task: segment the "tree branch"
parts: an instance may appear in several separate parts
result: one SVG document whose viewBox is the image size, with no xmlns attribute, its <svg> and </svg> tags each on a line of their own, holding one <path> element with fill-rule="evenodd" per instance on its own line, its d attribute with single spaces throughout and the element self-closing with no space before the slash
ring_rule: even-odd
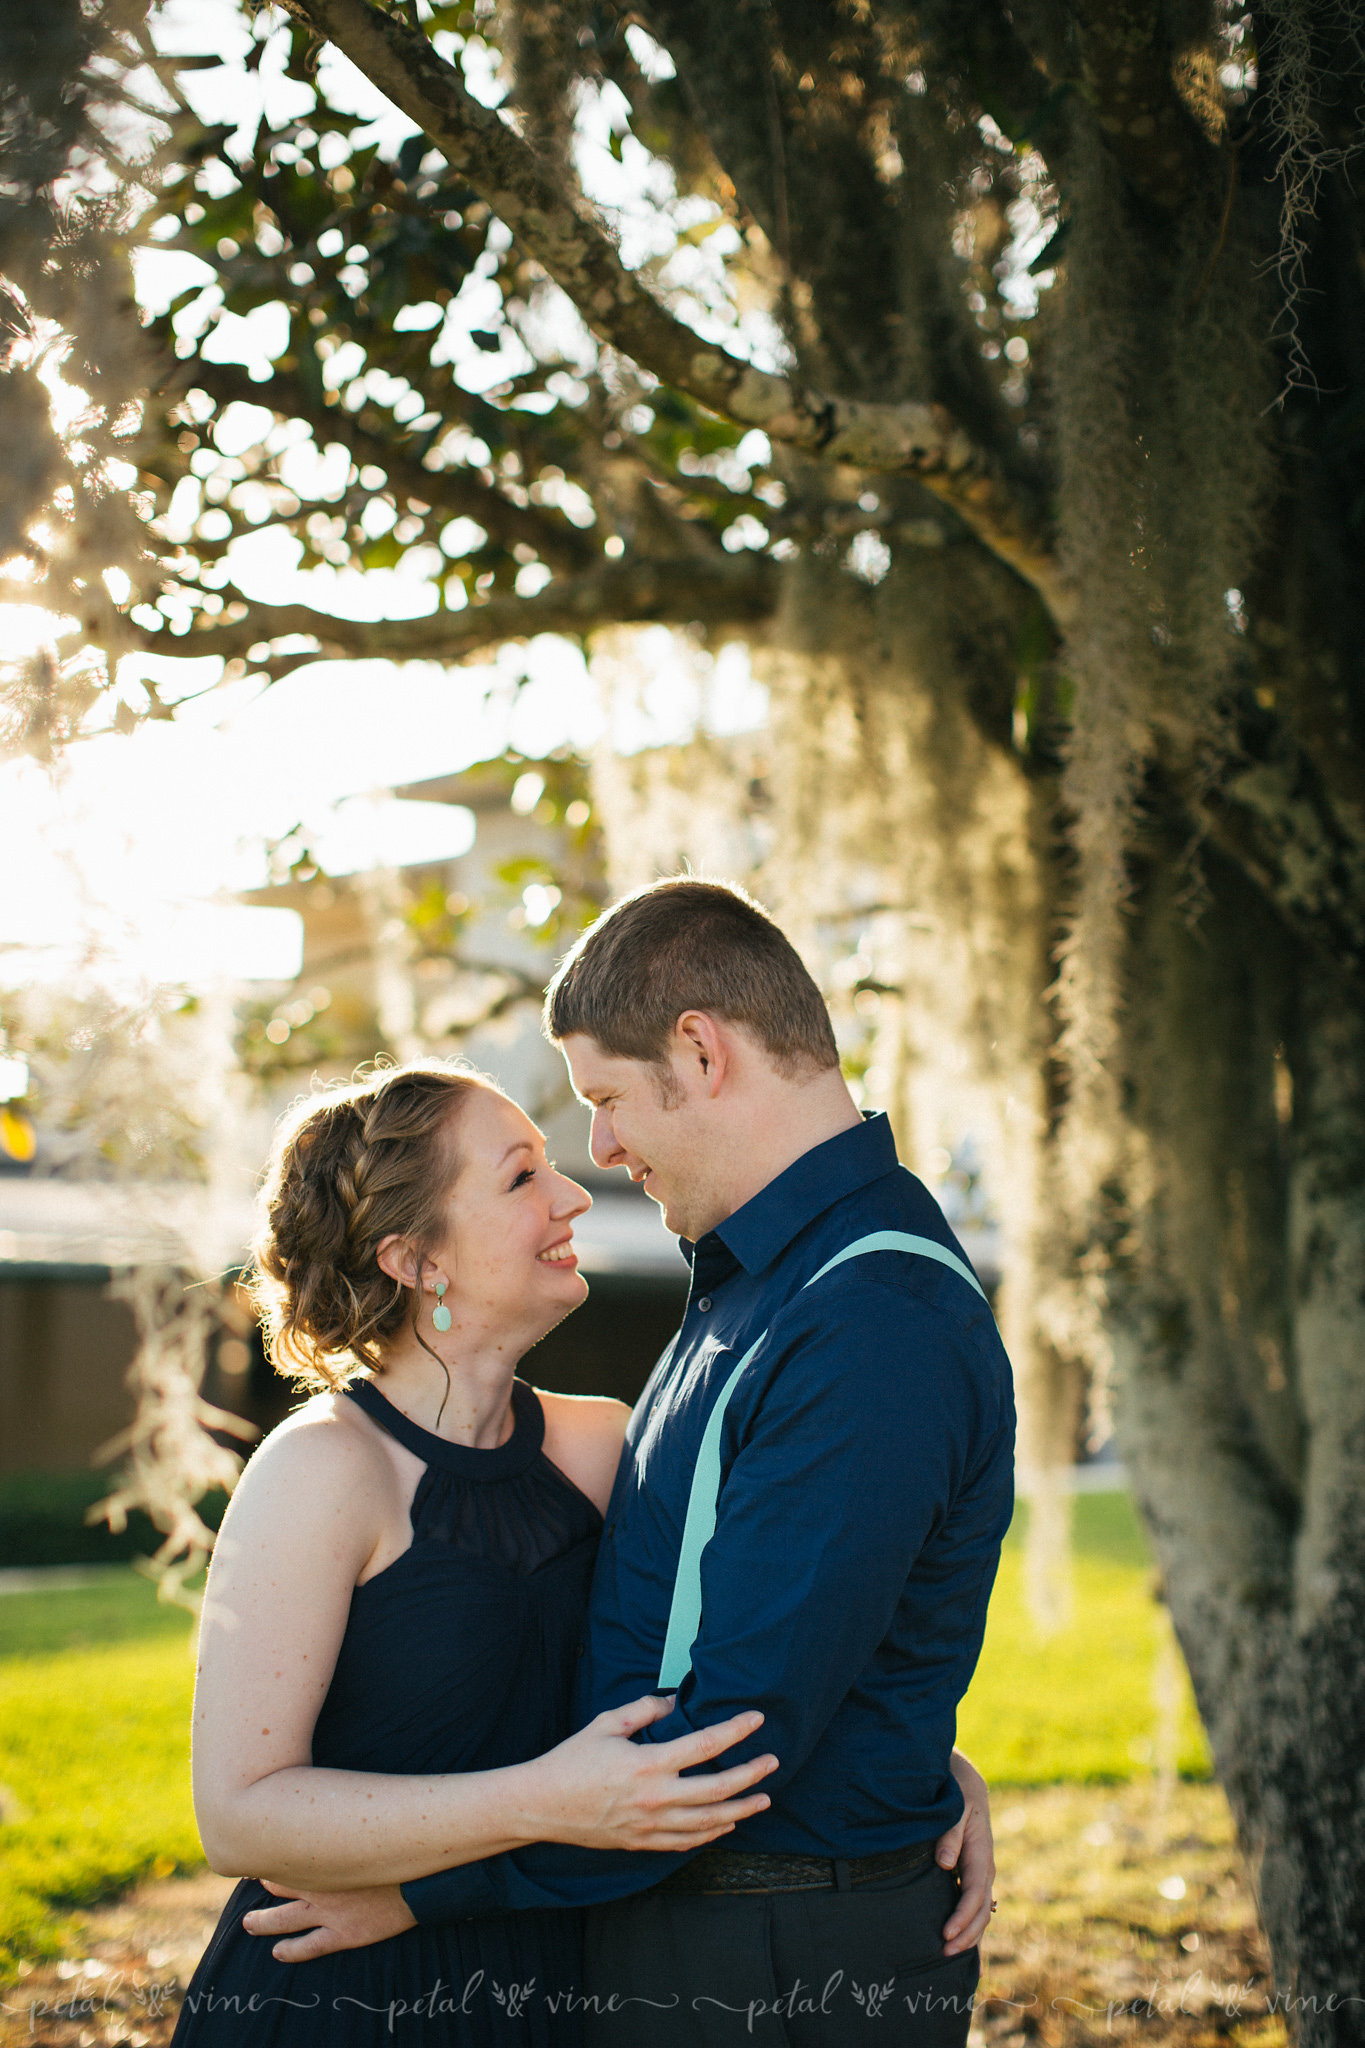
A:
<svg viewBox="0 0 1365 2048">
<path fill-rule="evenodd" d="M 535 597 L 498 597 L 460 611 L 440 611 L 412 620 L 349 621 L 302 605 L 254 605 L 246 618 L 203 625 L 170 639 L 163 633 L 144 633 L 140 642 L 147 651 L 186 657 L 249 658 L 252 649 L 295 636 L 308 636 L 317 643 L 316 651 L 287 657 L 291 666 L 320 658 L 463 661 L 493 644 L 553 632 L 576 635 L 610 623 L 757 623 L 775 609 L 781 566 L 755 551 L 691 560 L 643 560 L 612 563 L 577 577 L 554 581 Z M 278 655 L 258 664 L 278 668 Z"/>
<path fill-rule="evenodd" d="M 1359 807 L 1335 793 L 1318 765 L 1282 724 L 1259 711 L 1243 715 L 1236 732 L 1237 752 L 1224 776 L 1212 781 L 1168 740 L 1157 749 L 1160 772 L 1175 802 L 1263 894 L 1290 931 L 1337 971 L 1358 980 L 1365 975 L 1365 836 L 1361 831 Z"/>
<path fill-rule="evenodd" d="M 618 250 L 582 196 L 565 190 L 562 178 L 494 112 L 471 98 L 457 69 L 442 60 L 423 32 L 361 0 L 281 0 L 289 15 L 316 36 L 332 42 L 429 136 L 451 165 L 475 185 L 525 249 L 568 294 L 593 330 L 636 363 L 721 416 L 823 458 L 875 471 L 917 473 L 961 514 L 981 540 L 1035 586 L 1055 613 L 1067 604 L 1050 551 L 1000 478 L 942 407 L 930 404 L 862 402 L 815 392 L 789 378 L 759 370 L 702 339 L 670 314 L 622 264 Z"/>
<path fill-rule="evenodd" d="M 235 401 L 267 406 L 286 417 L 305 419 L 320 435 L 345 447 L 360 467 L 371 463 L 385 471 L 390 489 L 400 501 L 413 498 L 450 517 L 467 516 L 508 545 L 519 543 L 532 547 L 547 564 L 560 571 L 582 570 L 600 553 L 589 535 L 554 513 L 534 507 L 520 507 L 466 469 L 429 469 L 413 448 L 368 432 L 344 406 L 319 404 L 297 374 L 277 370 L 266 383 L 256 384 L 239 367 L 195 360 L 191 379 L 221 406 Z"/>
<path fill-rule="evenodd" d="M 1323 783 L 1304 758 L 1285 748 L 1241 767 L 1223 786 L 1207 792 L 1194 808 L 1214 839 L 1264 891 L 1288 926 L 1342 971 L 1359 978 L 1365 970 L 1365 848 L 1356 829 L 1344 822 Z"/>
</svg>

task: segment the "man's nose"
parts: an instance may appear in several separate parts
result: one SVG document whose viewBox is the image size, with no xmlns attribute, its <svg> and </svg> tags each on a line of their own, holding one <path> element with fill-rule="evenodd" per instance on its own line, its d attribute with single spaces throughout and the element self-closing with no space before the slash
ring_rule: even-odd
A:
<svg viewBox="0 0 1365 2048">
<path fill-rule="evenodd" d="M 620 1162 L 623 1156 L 622 1149 L 616 1139 L 609 1111 L 603 1107 L 594 1112 L 590 1132 L 590 1155 L 595 1165 L 601 1169 L 605 1169 Z"/>
</svg>

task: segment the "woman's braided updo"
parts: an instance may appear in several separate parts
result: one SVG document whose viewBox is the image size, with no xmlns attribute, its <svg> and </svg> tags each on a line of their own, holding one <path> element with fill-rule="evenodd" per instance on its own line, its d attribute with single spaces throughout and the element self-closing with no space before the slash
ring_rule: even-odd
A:
<svg viewBox="0 0 1365 2048">
<path fill-rule="evenodd" d="M 376 1071 L 363 1081 L 334 1085 L 296 1104 L 277 1129 L 262 1191 L 265 1218 L 254 1244 L 250 1285 L 276 1370 L 309 1386 L 337 1389 L 362 1365 L 380 1367 L 384 1348 L 420 1306 L 420 1294 L 383 1274 L 375 1256 L 383 1239 L 395 1235 L 412 1240 L 421 1255 L 444 1235 L 446 1201 L 461 1167 L 455 1137 L 461 1110 L 474 1090 L 493 1085 L 467 1068 L 430 1059 Z"/>
</svg>

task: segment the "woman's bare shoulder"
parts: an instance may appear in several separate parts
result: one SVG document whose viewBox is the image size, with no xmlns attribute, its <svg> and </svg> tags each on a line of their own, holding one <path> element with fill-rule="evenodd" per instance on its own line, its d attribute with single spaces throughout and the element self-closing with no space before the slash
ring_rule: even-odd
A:
<svg viewBox="0 0 1365 2048">
<path fill-rule="evenodd" d="M 623 1402 L 607 1397 L 566 1395 L 536 1389 L 546 1418 L 545 1454 L 605 1513 L 620 1459 L 630 1408 Z"/>
<path fill-rule="evenodd" d="M 232 1504 L 301 1486 L 314 1496 L 385 1481 L 388 1472 L 382 1446 L 356 1406 L 339 1393 L 319 1392 L 293 1411 L 264 1438 L 251 1456 L 234 1493 Z"/>
<path fill-rule="evenodd" d="M 596 1441 L 615 1439 L 618 1449 L 632 1410 L 625 1402 L 606 1396 L 572 1395 L 535 1388 L 545 1414 L 547 1431 L 551 1428 L 576 1439 Z"/>
</svg>

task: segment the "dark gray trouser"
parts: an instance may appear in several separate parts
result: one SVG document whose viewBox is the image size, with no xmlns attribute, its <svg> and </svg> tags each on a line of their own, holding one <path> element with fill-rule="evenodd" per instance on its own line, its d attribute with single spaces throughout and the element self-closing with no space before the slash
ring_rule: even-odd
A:
<svg viewBox="0 0 1365 2048">
<path fill-rule="evenodd" d="M 967 2037 L 980 1964 L 976 1949 L 947 1961 L 942 1954 L 942 1928 L 957 1902 L 957 1877 L 932 1863 L 911 1873 L 847 1889 L 695 1895 L 664 1891 L 593 1909 L 588 1916 L 585 1975 L 587 2048 L 831 2048 L 864 2041 L 872 2048 L 961 2048 Z"/>
</svg>

